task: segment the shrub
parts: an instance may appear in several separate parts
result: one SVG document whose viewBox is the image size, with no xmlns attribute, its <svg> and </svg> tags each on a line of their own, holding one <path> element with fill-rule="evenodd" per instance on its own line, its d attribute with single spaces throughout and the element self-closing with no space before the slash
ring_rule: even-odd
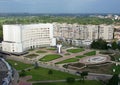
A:
<svg viewBox="0 0 120 85">
<path fill-rule="evenodd" d="M 19 74 L 20 77 L 22 77 L 26 76 L 26 74 L 25 70 L 22 70 Z"/>
<path fill-rule="evenodd" d="M 53 73 L 52 69 L 51 71 L 50 69 L 48 72 L 49 75 L 52 75 Z"/>
</svg>

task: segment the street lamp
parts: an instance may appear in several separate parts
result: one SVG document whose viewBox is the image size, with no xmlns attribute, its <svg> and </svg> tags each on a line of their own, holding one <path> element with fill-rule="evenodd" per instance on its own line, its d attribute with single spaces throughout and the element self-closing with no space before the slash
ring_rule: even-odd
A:
<svg viewBox="0 0 120 85">
<path fill-rule="evenodd" d="M 114 72 L 117 70 L 113 69 L 113 73 Z"/>
<path fill-rule="evenodd" d="M 118 66 L 118 63 L 116 63 L 116 66 Z"/>
<path fill-rule="evenodd" d="M 120 57 L 119 60 L 120 62 Z"/>
</svg>

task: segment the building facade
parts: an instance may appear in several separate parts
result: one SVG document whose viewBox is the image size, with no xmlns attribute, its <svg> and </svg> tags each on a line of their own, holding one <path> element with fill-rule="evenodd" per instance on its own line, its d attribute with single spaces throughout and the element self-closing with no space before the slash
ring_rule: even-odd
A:
<svg viewBox="0 0 120 85">
<path fill-rule="evenodd" d="M 120 26 L 114 26 L 115 29 L 114 34 L 114 39 L 118 41 L 120 41 Z"/>
<path fill-rule="evenodd" d="M 82 25 L 74 24 L 70 24 L 62 23 L 64 24 L 55 23 L 54 26 L 54 35 L 55 37 L 59 37 L 68 39 L 79 40 L 93 40 L 101 38 L 106 40 L 110 40 L 113 39 L 114 28 L 113 25 Z"/>
<path fill-rule="evenodd" d="M 40 23 L 42 24 L 37 24 L 21 25 L 3 25 L 3 35 L 2 50 L 5 51 L 14 53 L 18 53 L 26 51 L 26 50 L 40 47 L 49 46 L 54 46 L 56 45 L 56 41 L 54 37 L 53 39 L 53 25 L 48 23 L 46 24 Z"/>
</svg>

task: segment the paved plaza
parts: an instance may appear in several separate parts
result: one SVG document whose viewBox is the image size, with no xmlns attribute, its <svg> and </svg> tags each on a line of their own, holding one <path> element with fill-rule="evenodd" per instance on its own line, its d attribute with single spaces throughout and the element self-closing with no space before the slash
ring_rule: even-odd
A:
<svg viewBox="0 0 120 85">
<path fill-rule="evenodd" d="M 27 54 L 20 56 L 16 56 L 12 55 L 10 56 L 19 57 L 19 59 L 22 59 L 20 60 L 24 59 L 24 62 L 27 63 L 26 60 L 28 60 L 32 62 L 30 63 L 34 62 L 38 62 L 43 63 L 50 65 L 55 65 L 55 63 L 63 61 L 67 59 L 74 58 L 76 58 L 76 56 L 80 56 L 84 55 L 84 54 L 95 50 L 87 49 L 84 50 L 84 51 L 76 53 L 71 53 L 66 51 L 69 49 L 75 49 L 75 46 L 74 48 L 72 47 L 70 48 L 68 48 L 62 49 L 62 53 L 59 54 L 60 53 L 57 53 L 57 50 L 49 50 L 46 48 L 36 49 L 32 51 L 29 51 L 29 54 Z M 105 55 L 99 54 L 99 51 L 96 51 L 96 55 L 92 56 L 86 56 L 82 58 L 79 58 L 79 61 L 75 62 L 70 62 L 73 63 L 78 63 L 78 62 L 86 64 L 93 64 L 105 62 L 110 62 L 110 57 L 107 55 Z M 46 62 L 39 61 L 39 59 L 43 58 L 45 55 L 49 55 L 50 54 L 58 54 L 61 55 L 62 57 L 56 59 Z M 24 56 L 28 55 L 31 54 L 35 54 L 39 55 L 33 58 L 29 58 Z M 38 53 L 36 52 L 40 50 L 43 51 L 45 51 L 45 53 Z M 57 64 L 57 66 L 61 66 L 60 67 L 64 64 Z M 69 55 L 65 55 L 68 53 L 69 53 Z M 67 64 L 66 62 L 65 64 Z"/>
<path fill-rule="evenodd" d="M 71 69 L 67 69 L 63 67 L 62 68 L 63 64 L 56 64 L 54 63 L 59 62 L 70 58 L 74 58 L 79 55 L 83 55 L 88 52 L 94 51 L 95 50 L 85 49 L 84 51 L 76 53 L 69 53 L 69 55 L 65 55 L 67 52 L 68 54 L 67 49 L 71 49 L 72 48 L 62 49 L 62 53 L 58 55 L 64 56 L 62 57 L 51 61 L 45 62 L 39 61 L 39 59 L 44 57 L 45 55 L 52 54 L 58 54 L 56 50 L 49 50 L 45 48 L 40 48 L 42 49 L 38 49 L 28 52 L 30 53 L 22 56 L 16 56 L 12 55 L 7 58 L 9 58 L 13 60 L 24 62 L 24 63 L 35 64 L 35 62 L 38 62 L 38 65 L 41 67 L 52 69 L 57 70 L 64 72 L 68 72 L 68 73 L 76 75 L 76 70 Z M 111 62 L 110 59 L 111 58 L 107 55 L 103 55 L 99 54 L 99 51 L 96 51 L 96 55 L 92 56 L 86 56 L 82 58 L 79 58 L 79 61 L 76 63 L 80 62 L 81 63 L 89 63 L 87 62 L 92 63 L 90 62 L 95 63 L 110 62 Z M 105 77 L 103 78 L 108 79 L 112 76 L 110 75 L 103 74 L 89 73 L 89 77 L 88 75 L 87 79 L 96 79 L 96 80 L 101 78 L 101 80 L 104 75 Z M 23 57 L 30 54 L 38 54 L 38 56 L 34 58 L 31 58 Z M 29 81 L 28 83 L 26 83 L 27 80 L 24 81 L 24 78 L 19 80 L 23 83 L 25 83 L 29 85 L 30 85 Z M 35 52 L 39 50 L 46 51 L 46 53 L 37 53 Z M 71 63 L 75 63 L 77 62 L 73 62 Z M 30 76 L 27 78 L 31 78 Z"/>
</svg>

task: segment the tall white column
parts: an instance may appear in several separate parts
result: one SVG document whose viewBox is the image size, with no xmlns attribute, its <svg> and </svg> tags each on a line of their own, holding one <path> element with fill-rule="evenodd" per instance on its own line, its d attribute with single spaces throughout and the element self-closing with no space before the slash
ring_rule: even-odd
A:
<svg viewBox="0 0 120 85">
<path fill-rule="evenodd" d="M 57 47 L 57 52 L 60 53 L 61 53 L 61 49 L 62 45 L 58 44 Z"/>
</svg>

